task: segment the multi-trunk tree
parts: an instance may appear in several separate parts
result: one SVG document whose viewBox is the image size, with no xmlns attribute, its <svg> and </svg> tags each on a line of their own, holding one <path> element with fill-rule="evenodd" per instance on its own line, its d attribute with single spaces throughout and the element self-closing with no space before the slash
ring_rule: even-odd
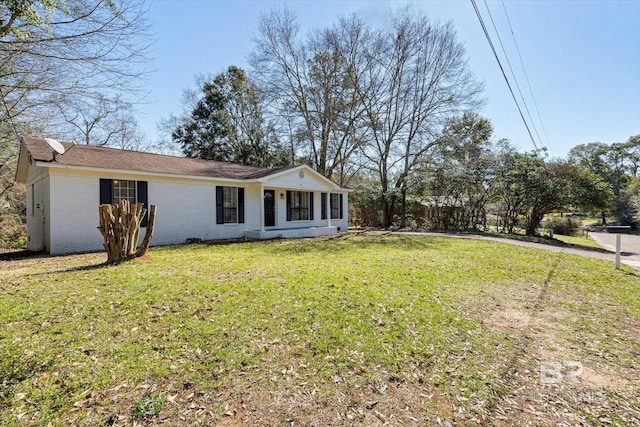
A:
<svg viewBox="0 0 640 427">
<path fill-rule="evenodd" d="M 300 40 L 294 15 L 288 9 L 271 12 L 262 18 L 251 61 L 258 83 L 273 101 L 274 114 L 295 116 L 294 126 L 300 152 L 308 154 L 311 165 L 324 175 L 344 184 L 348 182 L 352 171 L 362 166 L 377 176 L 385 226 L 391 225 L 399 195 L 406 194 L 408 176 L 438 143 L 438 133 L 448 117 L 478 106 L 480 86 L 474 82 L 467 66 L 464 48 L 456 40 L 455 33 L 450 24 L 433 23 L 424 16 L 404 10 L 395 16 L 387 29 L 381 30 L 364 24 L 355 16 L 339 20 L 333 27 L 313 33 L 305 40 Z"/>
<path fill-rule="evenodd" d="M 331 27 L 310 33 L 305 40 L 301 38 L 295 16 L 289 9 L 272 11 L 261 18 L 255 48 L 250 57 L 253 75 L 270 103 L 270 114 L 277 118 L 286 118 L 294 148 L 302 158 L 323 175 L 344 186 L 357 170 L 358 162 L 354 160 L 365 139 L 364 108 L 361 97 L 360 77 L 365 59 L 361 54 L 362 49 L 373 40 L 372 30 L 361 22 L 357 17 L 343 18 Z"/>
<path fill-rule="evenodd" d="M 427 203 L 442 212 L 443 217 L 437 219 L 435 226 L 449 228 L 474 228 L 485 225 L 486 207 L 495 194 L 497 161 L 492 144 L 493 127 L 489 120 L 474 113 L 467 112 L 460 117 L 451 119 L 446 123 L 433 154 L 422 161 L 421 167 L 411 175 L 410 182 L 419 182 L 423 194 L 428 196 Z"/>
</svg>

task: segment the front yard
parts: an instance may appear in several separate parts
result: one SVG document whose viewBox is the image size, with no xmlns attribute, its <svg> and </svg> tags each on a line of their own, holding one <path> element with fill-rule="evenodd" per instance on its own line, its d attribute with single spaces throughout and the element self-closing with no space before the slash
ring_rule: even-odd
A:
<svg viewBox="0 0 640 427">
<path fill-rule="evenodd" d="M 353 425 L 640 425 L 640 279 L 628 266 L 617 272 L 610 263 L 494 242 L 411 236 L 345 236 L 307 240 L 152 248 L 146 258 L 115 266 L 103 266 L 104 253 L 0 262 L 0 425 L 301 425 L 306 426 Z"/>
</svg>

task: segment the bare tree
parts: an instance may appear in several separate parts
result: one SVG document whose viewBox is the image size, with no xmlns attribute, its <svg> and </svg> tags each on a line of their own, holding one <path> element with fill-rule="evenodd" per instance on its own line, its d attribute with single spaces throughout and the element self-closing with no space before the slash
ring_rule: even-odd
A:
<svg viewBox="0 0 640 427">
<path fill-rule="evenodd" d="M 112 99 L 100 96 L 83 100 L 77 100 L 73 98 L 69 100 L 60 99 L 57 104 L 60 113 L 58 122 L 53 133 L 65 140 L 73 140 L 81 144 L 101 146 L 107 146 L 125 149 L 139 149 L 145 144 L 145 136 L 141 133 L 135 115 L 134 107 L 130 102 L 124 101 L 119 95 Z"/>
<path fill-rule="evenodd" d="M 19 134 L 57 134 L 60 121 L 59 99 L 64 99 L 66 103 L 94 100 L 104 97 L 113 98 L 120 93 L 128 93 L 137 98 L 141 96 L 140 78 L 145 74 L 146 50 L 150 42 L 150 35 L 146 17 L 148 6 L 146 0 L 75 0 L 71 1 L 36 0 L 4 1 L 0 3 L 0 122 L 2 126 L 0 134 L 0 205 L 7 205 L 8 194 L 14 191 L 13 181 L 19 145 Z M 24 218 L 23 208 L 13 208 L 3 213 L 3 217 Z"/>
<path fill-rule="evenodd" d="M 313 32 L 304 40 L 300 40 L 295 15 L 288 9 L 281 9 L 262 16 L 259 25 L 259 34 L 255 40 L 257 46 L 249 58 L 255 78 L 275 107 L 275 113 L 288 119 L 296 138 L 299 153 L 308 158 L 310 165 L 323 174 L 343 185 L 355 171 L 350 161 L 363 141 L 362 117 L 364 112 L 359 93 L 356 89 L 357 77 L 353 72 L 362 68 L 355 65 L 361 58 L 358 53 L 360 47 L 371 37 L 370 30 L 355 16 L 339 20 L 333 27 Z"/>
<path fill-rule="evenodd" d="M 148 7 L 144 0 L 115 0 L 59 2 L 43 0 L 37 1 L 4 2 L 0 9 L 0 70 L 0 93 L 6 118 L 17 122 L 51 116 L 51 110 L 60 98 L 83 100 L 111 96 L 116 93 L 140 91 L 140 78 L 144 73 L 145 52 L 149 42 L 149 29 L 145 16 Z"/>
<path fill-rule="evenodd" d="M 404 201 L 408 176 L 413 169 L 438 143 L 438 134 L 446 119 L 466 109 L 473 109 L 478 106 L 481 86 L 474 81 L 468 69 L 463 46 L 456 41 L 455 32 L 450 24 L 435 24 L 422 15 L 411 15 L 405 10 L 394 20 L 391 32 L 380 33 L 378 38 L 364 47 L 364 55 L 369 59 L 363 62 L 367 68 L 367 73 L 355 73 L 364 75 L 364 80 L 360 94 L 363 101 L 369 128 L 370 142 L 363 148 L 363 154 L 375 168 L 379 178 L 382 193 L 384 225 L 388 227 L 392 222 L 396 200 L 400 196 Z"/>
</svg>

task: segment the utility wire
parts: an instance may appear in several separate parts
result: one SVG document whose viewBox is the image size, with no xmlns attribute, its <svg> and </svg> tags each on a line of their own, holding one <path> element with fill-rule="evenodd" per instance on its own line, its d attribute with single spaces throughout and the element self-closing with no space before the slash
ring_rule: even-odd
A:
<svg viewBox="0 0 640 427">
<path fill-rule="evenodd" d="M 517 42 L 515 36 L 506 7 L 504 0 L 502 0 L 502 4 L 503 8 L 507 21 L 521 65 L 530 93 L 538 118 L 540 124 L 547 144 L 547 148 L 551 150 L 549 139 L 535 98 L 523 61 Z"/>
<path fill-rule="evenodd" d="M 516 75 L 513 69 L 496 25 L 494 21 L 487 2 L 486 0 L 483 0 L 495 33 L 497 37 L 505 59 L 509 68 L 512 77 L 523 104 L 523 105 L 528 117 L 538 142 L 543 148 L 544 146 L 541 138 L 531 114 L 524 96 L 522 92 Z"/>
<path fill-rule="evenodd" d="M 481 14 L 478 8 L 475 0 L 471 0 L 472 4 L 481 26 L 501 71 L 507 85 L 518 110 L 521 118 L 526 128 L 532 142 L 536 150 L 539 150 L 538 146 L 533 136 L 514 93 L 497 53 L 490 36 L 488 31 L 486 27 Z"/>
</svg>

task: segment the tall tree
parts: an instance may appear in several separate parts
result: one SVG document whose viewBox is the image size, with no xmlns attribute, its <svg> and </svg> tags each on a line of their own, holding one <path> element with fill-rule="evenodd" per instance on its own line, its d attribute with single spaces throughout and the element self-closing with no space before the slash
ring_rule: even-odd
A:
<svg viewBox="0 0 640 427">
<path fill-rule="evenodd" d="M 146 20 L 147 4 L 144 0 L 73 0 L 23 0 L 0 2 L 0 124 L 0 173 L 3 177 L 0 183 L 0 206 L 11 206 L 6 196 L 15 190 L 12 180 L 3 179 L 14 175 L 19 145 L 19 134 L 57 134 L 60 129 L 58 120 L 60 100 L 79 102 L 106 96 L 111 97 L 124 92 L 140 96 L 140 77 L 145 74 L 146 50 L 150 39 L 149 28 Z M 20 217 L 25 213 L 18 207 L 2 214 Z"/>
<path fill-rule="evenodd" d="M 433 204 L 447 204 L 448 212 L 461 211 L 463 215 L 457 215 L 456 219 L 447 218 L 440 222 L 446 227 L 453 226 L 461 228 L 475 228 L 480 224 L 484 224 L 486 206 L 494 194 L 495 180 L 496 158 L 491 141 L 493 127 L 489 120 L 475 113 L 467 112 L 461 116 L 448 120 L 444 128 L 434 155 L 423 160 L 421 170 L 417 173 L 418 177 L 425 180 L 425 191 Z"/>
<path fill-rule="evenodd" d="M 50 134 L 64 140 L 72 140 L 81 144 L 101 146 L 107 146 L 125 149 L 141 149 L 145 142 L 145 137 L 140 130 L 135 116 L 134 105 L 122 99 L 118 94 L 111 98 L 97 96 L 93 99 L 73 100 L 59 100 L 59 124 L 54 127 Z"/>
<path fill-rule="evenodd" d="M 456 36 L 451 24 L 432 23 L 426 16 L 413 14 L 406 9 L 394 20 L 391 31 L 380 33 L 377 39 L 362 48 L 368 60 L 359 85 L 369 131 L 370 142 L 364 147 L 363 154 L 376 167 L 382 192 L 384 225 L 390 226 L 393 218 L 396 198 L 394 194 L 406 192 L 407 179 L 412 170 L 439 144 L 438 133 L 447 119 L 467 109 L 473 109 L 478 106 L 481 87 L 472 78 L 466 60 L 464 47 L 456 41 Z"/>
<path fill-rule="evenodd" d="M 289 152 L 281 146 L 277 139 L 273 127 L 264 119 L 261 101 L 256 87 L 248 78 L 244 70 L 231 65 L 227 70 L 211 79 L 200 78 L 201 93 L 187 93 L 185 99 L 192 106 L 192 110 L 177 120 L 177 124 L 172 131 L 172 139 L 180 145 L 186 156 L 220 161 L 224 161 L 248 165 L 269 167 L 290 164 Z"/>
<path fill-rule="evenodd" d="M 359 77 L 357 73 L 363 71 L 361 49 L 372 37 L 371 30 L 355 16 L 341 19 L 332 27 L 310 33 L 307 39 L 301 40 L 295 15 L 287 8 L 273 11 L 261 17 L 255 48 L 250 57 L 253 72 L 260 86 L 274 107 L 271 113 L 288 118 L 300 152 L 317 171 L 343 185 L 358 171 L 352 160 L 363 141 L 364 133 L 362 120 L 363 110 L 359 92 L 356 87 Z"/>
<path fill-rule="evenodd" d="M 111 93 L 137 90 L 144 68 L 146 47 L 149 42 L 149 29 L 146 19 L 147 4 L 142 0 L 103 0 L 99 1 L 79 0 L 71 2 L 46 0 L 5 1 L 0 7 L 0 90 L 3 104 L 3 114 L 16 121 L 29 113 L 43 115 L 42 109 L 51 107 L 63 99 L 81 100 Z"/>
<path fill-rule="evenodd" d="M 637 176 L 640 165 L 640 136 L 634 136 L 624 143 L 605 144 L 599 143 L 582 144 L 570 149 L 568 159 L 581 166 L 597 177 L 604 191 L 600 200 L 602 201 L 609 197 L 610 203 L 609 207 L 600 204 L 603 225 L 606 223 L 606 213 L 611 212 L 620 223 L 633 223 L 633 209 L 629 193 L 627 189 L 632 179 Z"/>
</svg>

